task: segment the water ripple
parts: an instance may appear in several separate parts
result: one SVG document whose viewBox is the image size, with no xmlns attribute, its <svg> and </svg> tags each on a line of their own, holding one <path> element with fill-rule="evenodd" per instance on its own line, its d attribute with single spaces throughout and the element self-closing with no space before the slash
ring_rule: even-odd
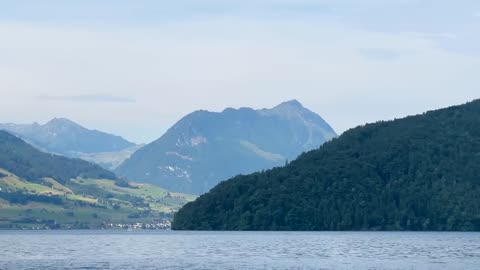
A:
<svg viewBox="0 0 480 270">
<path fill-rule="evenodd" d="M 480 265 L 480 233 L 424 233 L 402 232 L 251 232 L 153 232 L 71 231 L 37 232 L 24 232 L 2 231 L 0 235 L 0 270 L 19 270 L 40 269 L 55 270 L 59 269 L 79 270 L 102 269 L 147 269 L 321 269 L 328 270 L 333 269 L 388 270 L 426 269 L 477 270 Z"/>
</svg>

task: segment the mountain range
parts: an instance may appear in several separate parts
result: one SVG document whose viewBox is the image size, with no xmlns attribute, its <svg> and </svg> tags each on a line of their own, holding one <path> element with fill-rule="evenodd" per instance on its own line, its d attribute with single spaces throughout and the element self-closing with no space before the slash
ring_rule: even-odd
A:
<svg viewBox="0 0 480 270">
<path fill-rule="evenodd" d="M 75 158 L 80 158 L 97 163 L 108 169 L 114 169 L 140 147 L 120 137 L 96 130 L 89 130 L 70 120 L 63 118 L 55 118 L 43 125 L 37 123 L 29 124 L 0 124 L 0 130 L 5 130 L 18 136 L 30 144 L 43 151 L 47 152 Z"/>
<path fill-rule="evenodd" d="M 141 148 L 115 170 L 117 175 L 138 181 L 154 184 L 174 191 L 192 194 L 201 194 L 209 190 L 221 181 L 236 175 L 250 173 L 283 165 L 290 160 L 294 159 L 303 152 L 317 148 L 323 143 L 337 136 L 334 130 L 320 116 L 305 108 L 296 99 L 281 104 L 271 109 L 254 110 L 250 108 L 226 109 L 222 112 L 196 111 L 184 117 L 164 134 L 161 138 Z"/>
<path fill-rule="evenodd" d="M 303 154 L 296 160 L 284 167 L 233 178 L 220 184 L 193 202 L 186 205 L 174 216 L 173 228 L 179 230 L 373 230 L 476 231 L 480 229 L 480 99 L 467 104 L 443 109 L 392 121 L 384 121 L 355 128 L 324 144 L 319 149 Z"/>
</svg>

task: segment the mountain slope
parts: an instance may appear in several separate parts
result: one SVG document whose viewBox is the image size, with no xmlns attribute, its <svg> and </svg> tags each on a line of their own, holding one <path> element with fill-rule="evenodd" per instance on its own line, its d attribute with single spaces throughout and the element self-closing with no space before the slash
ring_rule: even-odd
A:
<svg viewBox="0 0 480 270">
<path fill-rule="evenodd" d="M 0 131 L 0 168 L 6 170 L 30 181 L 38 181 L 42 178 L 47 177 L 54 178 L 63 183 L 72 178 L 82 177 L 85 178 L 97 178 L 116 179 L 115 175 L 97 165 L 78 159 L 71 159 L 64 157 L 41 152 L 17 137 L 5 131 Z"/>
<path fill-rule="evenodd" d="M 155 228 L 167 226 L 172 213 L 187 202 L 192 200 L 195 196 L 175 193 L 154 186 L 129 182 L 118 178 L 111 172 L 104 169 L 97 165 L 78 159 L 72 159 L 41 152 L 17 137 L 4 131 L 0 131 L 0 228 L 103 228 L 108 224 L 122 224 L 129 225 L 139 223 L 149 224 L 156 223 Z M 151 220 L 163 220 L 154 222 Z"/>
<path fill-rule="evenodd" d="M 168 228 L 172 215 L 178 208 L 195 197 L 183 194 L 172 193 L 158 187 L 130 182 L 128 184 L 119 186 L 118 181 L 103 179 L 72 179 L 62 184 L 51 178 L 44 178 L 39 182 L 31 182 L 21 178 L 7 171 L 0 169 L 0 229 L 8 229 L 55 228 L 59 229 L 110 228 L 130 227 L 139 223 L 150 229 L 159 228 Z"/>
<path fill-rule="evenodd" d="M 118 175 L 161 186 L 170 190 L 192 194 L 200 194 L 206 192 L 220 181 L 239 174 L 244 174 L 285 164 L 286 160 L 294 159 L 302 152 L 310 150 L 319 146 L 324 142 L 336 136 L 335 132 L 321 117 L 306 109 L 297 101 L 291 101 L 281 104 L 273 109 L 255 110 L 248 108 L 242 108 L 237 110 L 229 108 L 220 113 L 204 111 L 198 111 L 184 117 L 159 139 L 136 152 L 115 171 Z"/>
<path fill-rule="evenodd" d="M 135 144 L 127 141 L 121 137 L 95 130 L 90 130 L 83 127 L 70 120 L 63 118 L 55 118 L 43 125 L 35 123 L 30 125 L 4 124 L 0 124 L 0 130 L 5 130 L 20 137 L 30 144 L 44 151 L 70 157 L 76 157 L 81 158 L 88 155 L 91 160 L 96 161 L 95 156 L 98 154 L 106 155 L 103 153 L 114 152 L 121 152 L 135 147 Z M 105 162 L 105 167 L 108 167 L 110 159 Z M 112 160 L 114 160 L 116 155 L 113 154 Z"/>
<path fill-rule="evenodd" d="M 82 153 L 78 152 L 69 156 L 77 158 L 87 161 L 95 163 L 103 167 L 112 171 L 114 170 L 134 153 L 138 150 L 142 148 L 145 144 L 139 144 L 122 150 L 110 152 L 86 153 Z"/>
<path fill-rule="evenodd" d="M 203 196 L 182 208 L 175 217 L 172 228 L 182 230 L 388 230 L 480 230 L 480 148 L 480 99 L 465 105 L 448 108 L 398 120 L 371 124 L 347 131 L 340 137 L 325 144 L 318 150 L 304 154 L 286 167 L 235 178 L 220 184 Z"/>
</svg>

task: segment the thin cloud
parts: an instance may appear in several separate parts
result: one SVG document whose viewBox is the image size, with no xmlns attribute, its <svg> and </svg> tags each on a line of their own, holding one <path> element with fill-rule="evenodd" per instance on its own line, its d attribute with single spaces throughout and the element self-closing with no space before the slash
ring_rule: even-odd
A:
<svg viewBox="0 0 480 270">
<path fill-rule="evenodd" d="M 80 102 L 94 102 L 115 103 L 134 103 L 136 100 L 132 97 L 123 96 L 101 95 L 81 95 L 61 96 L 45 95 L 36 96 L 38 100 L 51 101 L 57 101 Z"/>
<path fill-rule="evenodd" d="M 479 84 L 478 71 L 480 60 L 476 55 L 452 53 L 461 44 L 474 48 L 475 28 L 438 27 L 426 29 L 403 27 L 408 32 L 378 31 L 352 26 L 346 13 L 345 20 L 329 19 L 255 20 L 249 17 L 208 17 L 145 27 L 126 23 L 128 27 L 97 24 L 86 25 L 21 23 L 0 23 L 0 90 L 2 94 L 0 110 L 1 122 L 23 122 L 44 121 L 58 115 L 74 119 L 92 127 L 99 127 L 138 142 L 147 142 L 158 138 L 179 119 L 192 111 L 200 109 L 220 111 L 227 107 L 271 107 L 285 100 L 296 98 L 326 119 L 340 132 L 357 125 L 384 119 L 390 119 L 427 110 L 464 102 L 479 97 L 473 86 Z M 433 37 L 427 33 L 455 33 L 459 37 L 452 40 L 450 34 Z"/>
</svg>

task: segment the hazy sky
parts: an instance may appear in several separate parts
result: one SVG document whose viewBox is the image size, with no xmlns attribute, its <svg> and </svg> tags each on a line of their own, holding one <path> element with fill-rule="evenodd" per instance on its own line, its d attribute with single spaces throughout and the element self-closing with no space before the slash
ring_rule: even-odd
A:
<svg viewBox="0 0 480 270">
<path fill-rule="evenodd" d="M 227 107 L 271 107 L 285 100 L 296 99 L 326 119 L 339 133 L 357 125 L 383 119 L 391 119 L 480 98 L 480 1 L 452 0 L 316 0 L 177 0 L 173 1 L 149 0 L 82 0 L 76 1 L 54 0 L 0 0 L 0 122 L 29 123 L 35 121 L 42 123 L 54 117 L 67 117 L 87 127 L 114 133 L 136 142 L 148 142 L 157 138 L 184 115 L 198 109 L 220 111 Z"/>
</svg>

